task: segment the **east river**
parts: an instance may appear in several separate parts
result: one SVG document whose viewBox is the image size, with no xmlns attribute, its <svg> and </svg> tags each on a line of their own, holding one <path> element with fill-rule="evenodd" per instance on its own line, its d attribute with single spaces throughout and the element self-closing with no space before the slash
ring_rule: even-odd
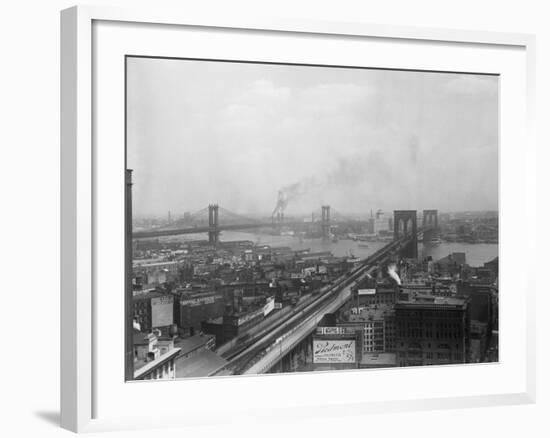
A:
<svg viewBox="0 0 550 438">
<path fill-rule="evenodd" d="M 319 239 L 303 239 L 295 236 L 283 235 L 272 235 L 260 233 L 233 231 L 226 231 L 221 233 L 220 240 L 224 241 L 239 240 L 250 240 L 257 245 L 286 246 L 296 250 L 310 249 L 311 252 L 328 251 L 339 257 L 352 255 L 361 258 L 365 258 L 387 244 L 387 242 L 361 242 L 350 240 L 326 241 Z M 466 254 L 466 262 L 471 266 L 480 266 L 498 256 L 498 244 L 491 244 L 477 243 L 479 244 L 442 242 L 440 244 L 425 246 L 420 242 L 418 248 L 420 258 L 431 255 L 434 260 L 438 260 L 454 252 L 462 252 Z M 184 240 L 204 239 L 204 235 L 187 235 Z"/>
</svg>

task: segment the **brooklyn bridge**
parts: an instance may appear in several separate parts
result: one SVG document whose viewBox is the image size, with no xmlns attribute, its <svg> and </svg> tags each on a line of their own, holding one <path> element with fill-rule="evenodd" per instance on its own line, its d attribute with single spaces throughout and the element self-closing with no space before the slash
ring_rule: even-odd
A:
<svg viewBox="0 0 550 438">
<path fill-rule="evenodd" d="M 132 232 L 132 238 L 140 239 L 179 235 L 207 233 L 209 242 L 213 244 L 218 244 L 222 231 L 248 230 L 263 228 L 275 228 L 299 226 L 304 225 L 304 220 L 285 220 L 282 216 L 273 217 L 268 221 L 249 218 L 231 211 L 216 204 L 209 204 L 208 206 L 194 213 L 185 221 L 177 221 L 165 227 L 151 230 Z M 428 241 L 434 236 L 438 226 L 438 210 L 430 210 L 423 210 L 422 217 L 422 225 L 418 227 L 417 210 L 395 210 L 393 215 L 394 235 L 395 241 L 406 236 L 414 240 L 410 254 L 413 258 L 417 256 L 416 243 L 420 234 L 424 241 Z M 333 211 L 329 205 L 322 205 L 321 210 L 321 219 L 317 223 L 320 229 L 322 238 L 327 240 L 330 236 L 332 227 L 340 223 L 346 223 L 352 219 Z M 184 226 L 184 222 L 192 222 L 195 224 Z M 219 218 L 223 217 L 225 221 Z"/>
</svg>

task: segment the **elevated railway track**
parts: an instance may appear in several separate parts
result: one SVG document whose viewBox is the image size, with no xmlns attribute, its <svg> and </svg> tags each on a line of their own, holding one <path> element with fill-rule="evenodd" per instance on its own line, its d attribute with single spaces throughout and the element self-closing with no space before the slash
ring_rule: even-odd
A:
<svg viewBox="0 0 550 438">
<path fill-rule="evenodd" d="M 257 334 L 247 339 L 243 339 L 244 343 L 223 356 L 230 361 L 223 367 L 210 375 L 245 374 L 266 372 L 290 350 L 313 331 L 324 314 L 334 312 L 344 304 L 350 297 L 352 288 L 369 274 L 380 264 L 386 262 L 406 244 L 411 237 L 407 236 L 398 240 L 391 242 L 362 261 L 359 265 L 338 278 L 333 283 L 322 288 L 319 294 L 310 296 L 290 312 Z M 423 231 L 418 229 L 418 233 Z"/>
</svg>

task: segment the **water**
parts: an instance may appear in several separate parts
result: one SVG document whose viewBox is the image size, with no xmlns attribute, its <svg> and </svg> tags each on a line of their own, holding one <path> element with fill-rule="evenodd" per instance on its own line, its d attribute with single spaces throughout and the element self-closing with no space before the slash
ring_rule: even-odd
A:
<svg viewBox="0 0 550 438">
<path fill-rule="evenodd" d="M 233 231 L 224 231 L 219 238 L 223 241 L 240 240 L 249 240 L 259 245 L 286 246 L 296 250 L 310 249 L 311 252 L 328 251 L 338 257 L 348 256 L 352 255 L 361 258 L 365 258 L 387 244 L 387 242 L 359 242 L 350 240 L 326 241 L 319 239 L 302 239 L 298 237 L 273 235 L 251 232 Z M 498 256 L 498 244 L 478 244 L 443 242 L 437 245 L 418 245 L 419 257 L 424 257 L 431 255 L 435 261 L 445 257 L 454 252 L 464 252 L 466 256 L 466 262 L 471 266 L 480 266 Z M 205 235 L 187 235 L 185 240 L 204 239 Z M 368 244 L 367 248 L 363 247 Z"/>
<path fill-rule="evenodd" d="M 473 243 L 443 242 L 441 244 L 425 246 L 423 244 L 419 244 L 418 249 L 419 253 L 419 257 L 424 257 L 430 255 L 436 261 L 449 255 L 454 252 L 462 252 L 466 254 L 466 263 L 474 267 L 480 266 L 498 256 L 498 244 Z"/>
<path fill-rule="evenodd" d="M 250 240 L 254 242 L 258 245 L 282 246 L 286 246 L 296 250 L 310 249 L 312 252 L 329 251 L 334 255 L 338 257 L 348 256 L 352 255 L 361 258 L 367 257 L 386 244 L 385 242 L 361 242 L 361 245 L 368 245 L 368 247 L 359 247 L 359 242 L 349 240 L 327 241 L 319 238 L 311 239 L 301 238 L 294 236 L 284 236 L 254 233 L 236 232 L 224 232 L 221 238 L 224 240 Z"/>
</svg>

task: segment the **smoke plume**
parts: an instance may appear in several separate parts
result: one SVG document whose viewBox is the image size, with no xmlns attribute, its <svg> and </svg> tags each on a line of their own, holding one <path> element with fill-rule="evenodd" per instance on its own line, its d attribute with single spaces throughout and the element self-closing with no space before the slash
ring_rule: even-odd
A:
<svg viewBox="0 0 550 438">
<path fill-rule="evenodd" d="M 334 159 L 334 164 L 324 172 L 303 179 L 295 183 L 284 186 L 279 189 L 278 198 L 273 213 L 282 212 L 290 203 L 306 196 L 317 190 L 334 189 L 361 186 L 365 191 L 365 198 L 374 201 L 379 190 L 375 185 L 393 178 L 395 168 L 389 165 L 389 159 L 380 150 L 373 150 L 365 155 L 357 154 L 349 157 Z"/>
<path fill-rule="evenodd" d="M 304 196 L 313 189 L 318 188 L 323 186 L 322 179 L 311 177 L 303 180 L 283 187 L 279 190 L 278 195 L 277 202 L 272 214 L 283 213 L 290 201 L 296 200 Z"/>
<path fill-rule="evenodd" d="M 388 274 L 395 280 L 398 285 L 400 285 L 402 284 L 399 276 L 396 271 L 397 267 L 395 263 L 391 263 L 393 264 L 388 265 L 387 271 L 388 269 Z"/>
</svg>

